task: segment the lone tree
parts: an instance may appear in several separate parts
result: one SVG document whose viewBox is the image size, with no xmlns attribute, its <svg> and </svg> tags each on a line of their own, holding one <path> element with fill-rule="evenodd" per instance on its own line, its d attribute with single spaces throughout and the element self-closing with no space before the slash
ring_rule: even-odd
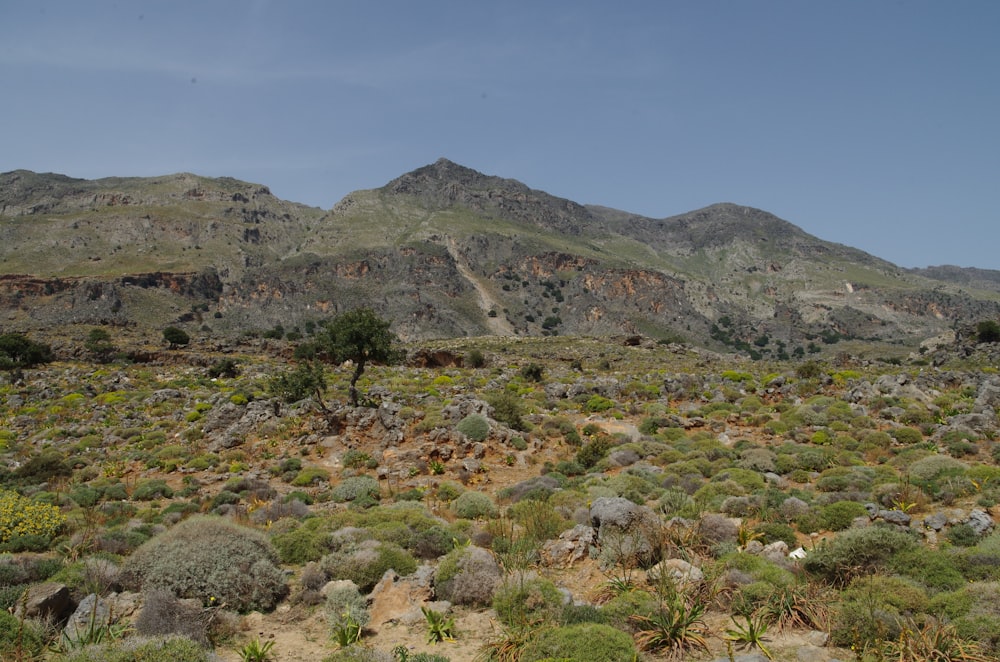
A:
<svg viewBox="0 0 1000 662">
<path fill-rule="evenodd" d="M 350 380 L 349 397 L 352 406 L 358 406 L 358 393 L 356 385 L 369 362 L 389 364 L 399 361 L 400 353 L 394 345 L 399 339 L 389 330 L 390 322 L 380 318 L 370 308 L 359 308 L 345 313 L 329 321 L 325 322 L 317 333 L 314 345 L 317 354 L 325 360 L 335 363 L 350 361 L 354 364 L 354 371 Z"/>
<path fill-rule="evenodd" d="M 190 338 L 188 334 L 183 330 L 177 327 L 169 326 L 163 330 L 163 337 L 169 344 L 171 348 L 175 348 L 179 346 L 183 346 L 189 344 Z"/>
<path fill-rule="evenodd" d="M 117 348 L 113 342 L 110 334 L 107 330 L 100 328 L 95 328 L 90 331 L 84 344 L 85 349 L 93 356 L 96 361 L 103 363 L 109 361 L 117 351 Z"/>
</svg>

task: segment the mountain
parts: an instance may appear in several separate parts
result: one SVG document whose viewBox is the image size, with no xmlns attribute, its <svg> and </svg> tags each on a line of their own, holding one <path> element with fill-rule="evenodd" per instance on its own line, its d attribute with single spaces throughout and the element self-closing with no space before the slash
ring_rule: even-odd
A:
<svg viewBox="0 0 1000 662">
<path fill-rule="evenodd" d="M 311 323 L 359 305 L 373 306 L 406 340 L 476 335 L 637 334 L 773 356 L 804 353 L 852 339 L 909 346 L 951 327 L 1000 316 L 1000 272 L 905 270 L 854 248 L 823 241 L 764 211 L 725 202 L 661 220 L 560 199 L 514 180 L 490 176 L 442 159 L 373 189 L 352 192 L 328 211 L 279 200 L 262 185 L 182 174 L 151 178 L 74 179 L 59 175 L 17 171 L 0 174 L 0 305 L 7 327 L 28 331 L 108 324 L 152 334 L 168 324 L 183 325 L 197 337 L 231 337 L 251 331 L 306 329 Z"/>
</svg>

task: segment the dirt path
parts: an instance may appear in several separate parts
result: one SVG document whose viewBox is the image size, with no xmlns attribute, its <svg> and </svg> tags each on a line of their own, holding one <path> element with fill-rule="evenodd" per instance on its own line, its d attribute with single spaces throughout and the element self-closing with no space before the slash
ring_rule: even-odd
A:
<svg viewBox="0 0 1000 662">
<path fill-rule="evenodd" d="M 480 308 L 487 316 L 487 323 L 493 335 L 504 336 L 514 336 L 514 328 L 507 319 L 498 313 L 496 317 L 489 317 L 489 311 L 502 311 L 503 305 L 495 299 L 489 289 L 472 270 L 463 256 L 459 252 L 455 240 L 448 236 L 446 240 L 446 247 L 459 272 L 475 289 L 478 295 Z"/>
</svg>

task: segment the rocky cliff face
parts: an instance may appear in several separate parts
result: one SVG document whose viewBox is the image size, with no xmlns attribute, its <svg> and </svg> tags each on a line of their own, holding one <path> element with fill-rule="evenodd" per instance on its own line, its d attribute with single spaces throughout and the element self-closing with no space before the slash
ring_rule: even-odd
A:
<svg viewBox="0 0 1000 662">
<path fill-rule="evenodd" d="M 210 338 L 281 326 L 288 331 L 359 305 L 373 306 L 405 339 L 491 334 L 642 334 L 662 340 L 678 339 L 765 356 L 786 356 L 853 338 L 911 344 L 960 323 L 1000 316 L 996 290 L 965 287 L 1000 282 L 993 272 L 909 272 L 855 249 L 822 241 L 767 212 L 726 203 L 668 218 L 654 219 L 557 198 L 513 180 L 487 176 L 443 159 L 397 178 L 380 189 L 354 192 L 327 212 L 279 200 L 263 185 L 183 174 L 152 178 L 116 178 L 91 181 L 20 171 L 0 174 L 0 300 L 9 325 L 25 330 L 76 324 L 121 324 L 154 332 L 172 322 Z"/>
</svg>

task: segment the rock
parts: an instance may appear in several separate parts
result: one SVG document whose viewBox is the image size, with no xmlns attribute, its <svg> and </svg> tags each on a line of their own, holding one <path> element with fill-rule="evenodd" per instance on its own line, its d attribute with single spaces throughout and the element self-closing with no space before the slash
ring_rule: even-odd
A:
<svg viewBox="0 0 1000 662">
<path fill-rule="evenodd" d="M 908 527 L 911 521 L 911 516 L 905 512 L 900 510 L 887 510 L 883 509 L 878 511 L 878 517 L 885 521 L 885 522 L 899 526 Z"/>
<path fill-rule="evenodd" d="M 558 539 L 547 541 L 542 548 L 541 553 L 543 562 L 550 566 L 568 567 L 581 560 L 585 559 L 589 555 L 590 549 L 597 541 L 597 534 L 593 527 L 579 524 L 570 529 L 561 533 Z"/>
<path fill-rule="evenodd" d="M 647 577 L 649 581 L 655 583 L 662 577 L 670 580 L 678 591 L 703 581 L 705 575 L 699 568 L 681 559 L 668 559 L 658 563 L 647 571 Z"/>
<path fill-rule="evenodd" d="M 994 527 L 994 523 L 992 517 L 982 509 L 976 508 L 971 511 L 965 522 L 968 525 L 980 536 L 984 535 Z"/>
<path fill-rule="evenodd" d="M 386 623 L 397 622 L 406 614 L 416 609 L 419 613 L 419 606 L 430 600 L 431 592 L 429 577 L 426 572 L 421 576 L 403 579 L 394 570 L 388 570 L 368 596 L 370 617 L 369 625 L 376 628 Z"/>
<path fill-rule="evenodd" d="M 758 540 L 752 540 L 746 544 L 744 548 L 744 551 L 749 554 L 756 555 L 760 554 L 764 549 L 764 545 Z"/>
<path fill-rule="evenodd" d="M 609 454 L 608 458 L 609 462 L 618 467 L 625 467 L 636 463 L 642 458 L 633 450 L 626 449 L 624 450 L 618 450 Z"/>
<path fill-rule="evenodd" d="M 77 608 L 69 618 L 63 631 L 65 636 L 71 641 L 82 641 L 88 632 L 111 625 L 113 621 L 112 606 L 110 601 L 103 599 L 92 593 L 87 596 L 82 600 Z"/>
<path fill-rule="evenodd" d="M 15 614 L 27 618 L 60 620 L 68 615 L 72 611 L 73 606 L 69 590 L 65 585 L 52 582 L 46 582 L 28 587 L 25 595 L 19 603 Z"/>
<path fill-rule="evenodd" d="M 767 545 L 762 549 L 761 556 L 774 562 L 780 562 L 785 560 L 788 556 L 789 551 L 787 543 L 781 540 L 778 540 Z"/>
<path fill-rule="evenodd" d="M 928 516 L 923 519 L 923 526 L 928 529 L 939 532 L 944 529 L 948 522 L 948 517 L 942 512 L 937 512 Z"/>
</svg>

